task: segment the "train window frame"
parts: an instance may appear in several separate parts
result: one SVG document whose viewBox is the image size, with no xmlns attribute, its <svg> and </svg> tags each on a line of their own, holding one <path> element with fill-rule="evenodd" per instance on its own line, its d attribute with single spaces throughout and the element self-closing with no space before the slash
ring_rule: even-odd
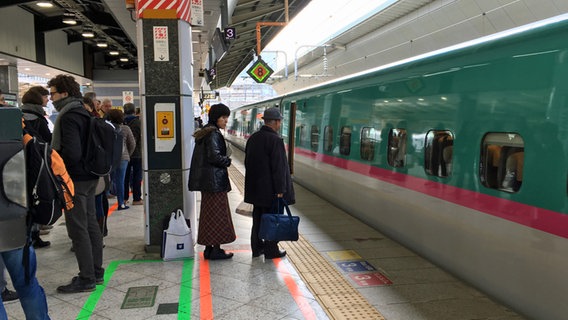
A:
<svg viewBox="0 0 568 320">
<path fill-rule="evenodd" d="M 333 150 L 333 127 L 329 125 L 324 127 L 324 151 L 328 152 L 332 152 Z"/>
<path fill-rule="evenodd" d="M 341 155 L 350 156 L 351 144 L 352 128 L 349 126 L 342 126 L 340 131 L 339 144 L 339 151 Z"/>
<path fill-rule="evenodd" d="M 435 130 L 430 130 L 425 134 L 424 151 L 424 170 L 427 175 L 434 176 L 442 178 L 446 178 L 452 176 L 453 150 L 453 145 L 455 137 L 452 131 L 448 130 L 442 130 L 439 129 Z"/>
<path fill-rule="evenodd" d="M 368 161 L 373 161 L 379 140 L 377 137 L 381 134 L 378 130 L 373 127 L 364 127 L 361 129 L 360 140 L 360 159 Z"/>
<path fill-rule="evenodd" d="M 300 123 L 298 127 L 298 135 L 297 142 L 298 146 L 303 147 L 301 148 L 305 147 L 306 139 L 306 134 L 307 136 L 306 129 L 306 125 L 301 123 Z"/>
<path fill-rule="evenodd" d="M 516 193 L 520 191 L 523 183 L 524 157 L 524 140 L 520 134 L 516 132 L 488 132 L 483 137 L 481 141 L 480 150 L 479 177 L 481 184 L 487 188 L 502 191 L 509 193 Z"/>
<path fill-rule="evenodd" d="M 311 126 L 310 139 L 310 144 L 311 150 L 316 153 L 319 147 L 319 128 L 317 125 L 313 125 Z"/>
<path fill-rule="evenodd" d="M 404 167 L 406 164 L 406 157 L 407 137 L 408 137 L 406 128 L 391 128 L 388 133 L 387 154 L 387 163 L 392 167 Z M 402 139 L 398 138 L 403 135 Z"/>
</svg>

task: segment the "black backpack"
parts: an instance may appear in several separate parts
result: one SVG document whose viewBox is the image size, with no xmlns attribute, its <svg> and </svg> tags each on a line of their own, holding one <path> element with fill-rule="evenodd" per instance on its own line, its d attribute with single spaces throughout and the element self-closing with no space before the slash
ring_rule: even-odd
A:
<svg viewBox="0 0 568 320">
<path fill-rule="evenodd" d="M 112 124 L 110 121 L 99 118 L 91 117 L 89 124 L 89 138 L 87 144 L 87 149 L 84 154 L 85 158 L 84 164 L 87 171 L 98 176 L 104 176 L 111 173 L 112 170 L 119 165 L 122 152 L 122 143 L 123 138 L 120 126 Z"/>
<path fill-rule="evenodd" d="M 29 200 L 29 213 L 32 223 L 47 225 L 53 225 L 61 216 L 66 204 L 64 193 L 68 188 L 62 178 L 55 175 L 52 169 L 52 149 L 49 143 L 44 142 L 34 136 L 25 146 L 27 187 Z"/>
<path fill-rule="evenodd" d="M 0 251 L 6 251 L 22 247 L 26 244 L 27 232 L 27 198 L 25 184 L 25 173 L 23 144 L 21 138 L 17 139 L 6 138 L 6 131 L 0 130 L 0 135 L 2 138 L 0 141 L 0 169 L 2 176 L 0 184 Z M 11 115 L 7 112 L 0 112 L 5 119 L 9 119 L 6 114 Z M 17 131 L 18 126 L 6 129 L 12 129 L 12 132 Z M 3 111 L 8 108 L 0 108 Z"/>
</svg>

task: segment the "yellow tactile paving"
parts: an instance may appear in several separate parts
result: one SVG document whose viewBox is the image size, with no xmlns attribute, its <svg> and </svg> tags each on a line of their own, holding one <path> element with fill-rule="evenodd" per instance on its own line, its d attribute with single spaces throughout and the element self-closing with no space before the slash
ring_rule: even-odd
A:
<svg viewBox="0 0 568 320">
<path fill-rule="evenodd" d="M 340 320 L 348 320 L 371 319 L 384 320 L 385 318 L 347 281 L 345 277 L 308 242 L 300 234 L 300 239 L 296 242 L 281 242 L 282 247 L 287 251 L 287 256 L 314 296 L 331 319 Z M 228 171 L 231 179 L 240 191 L 244 194 L 244 176 L 239 170 L 231 166 Z M 337 259 L 346 253 L 331 254 L 333 258 Z"/>
</svg>

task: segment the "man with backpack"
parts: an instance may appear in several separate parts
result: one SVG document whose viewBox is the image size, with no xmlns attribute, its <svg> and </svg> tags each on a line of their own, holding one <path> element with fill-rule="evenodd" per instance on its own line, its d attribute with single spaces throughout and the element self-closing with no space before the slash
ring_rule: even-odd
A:
<svg viewBox="0 0 568 320">
<path fill-rule="evenodd" d="M 97 284 L 103 284 L 104 271 L 102 267 L 103 255 L 103 240 L 96 217 L 95 200 L 95 191 L 99 177 L 89 172 L 85 165 L 85 157 L 89 138 L 89 128 L 91 121 L 91 117 L 83 106 L 80 86 L 72 76 L 61 74 L 49 80 L 48 85 L 54 106 L 59 113 L 55 123 L 52 139 L 52 146 L 61 156 L 74 183 L 75 190 L 74 205 L 73 209 L 65 211 L 66 226 L 68 234 L 71 239 L 79 269 L 79 275 L 73 278 L 70 284 L 58 287 L 57 291 L 61 293 L 72 293 L 94 291 Z"/>
<path fill-rule="evenodd" d="M 25 196 L 11 197 L 6 194 L 14 192 L 19 195 L 26 195 L 25 185 L 26 167 L 23 160 L 23 147 L 21 135 L 15 134 L 16 130 L 7 130 L 12 133 L 12 137 L 3 136 L 0 153 L 1 170 L 0 183 L 2 190 L 0 198 L 0 206 L 2 210 L 3 219 L 0 219 L 0 256 L 10 275 L 13 285 L 19 296 L 21 305 L 27 320 L 49 320 L 47 301 L 43 288 L 39 285 L 36 275 L 37 264 L 35 252 L 32 246 L 25 246 L 29 241 L 26 228 L 27 200 Z M 21 114 L 17 108 L 12 110 L 0 110 L 0 117 L 5 120 L 10 119 L 21 122 Z M 2 294 L 0 298 L 0 319 L 8 319 L 3 302 L 13 300 L 13 296 Z M 18 127 L 18 123 L 8 123 L 11 121 L 4 121 L 2 125 L 14 129 Z M 17 162 L 20 166 L 11 166 L 3 165 L 10 161 Z"/>
</svg>

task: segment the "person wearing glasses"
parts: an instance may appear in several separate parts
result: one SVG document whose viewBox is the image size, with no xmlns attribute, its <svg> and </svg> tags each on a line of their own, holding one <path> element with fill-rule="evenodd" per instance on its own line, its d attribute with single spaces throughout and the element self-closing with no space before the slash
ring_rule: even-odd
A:
<svg viewBox="0 0 568 320">
<path fill-rule="evenodd" d="M 96 216 L 95 199 L 95 192 L 99 178 L 87 171 L 84 165 L 84 156 L 87 146 L 91 117 L 83 105 L 80 86 L 72 76 L 61 74 L 49 80 L 48 85 L 54 106 L 59 113 L 56 120 L 52 137 L 52 146 L 61 156 L 74 183 L 75 189 L 74 208 L 65 212 L 66 227 L 68 234 L 71 239 L 79 269 L 79 275 L 73 278 L 70 284 L 58 287 L 57 291 L 61 293 L 72 293 L 94 291 L 97 284 L 103 284 L 104 269 L 102 268 L 103 254 L 103 239 Z"/>
</svg>

